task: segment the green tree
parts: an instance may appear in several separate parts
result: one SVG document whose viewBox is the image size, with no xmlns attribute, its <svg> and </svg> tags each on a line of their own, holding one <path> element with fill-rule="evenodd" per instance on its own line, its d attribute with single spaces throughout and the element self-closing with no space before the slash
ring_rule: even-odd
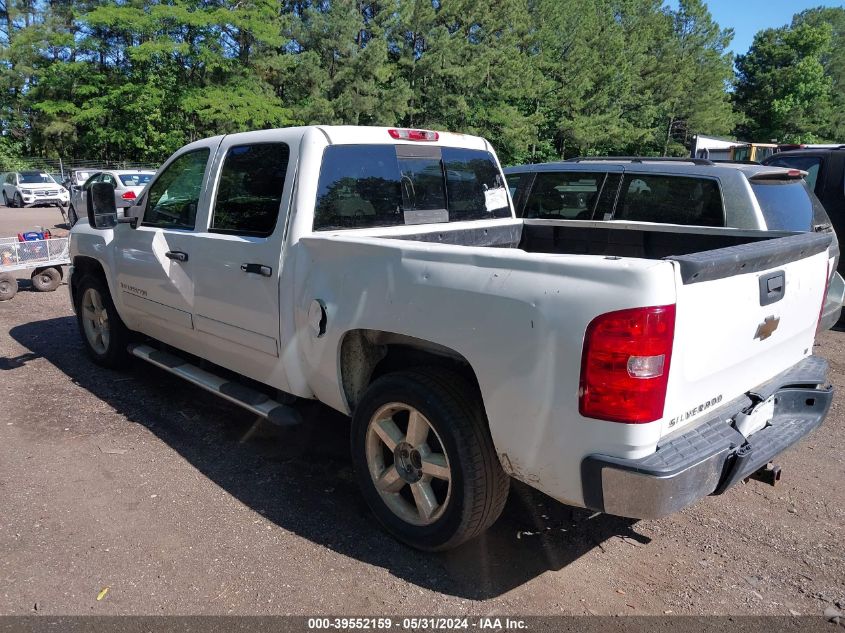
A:
<svg viewBox="0 0 845 633">
<path fill-rule="evenodd" d="M 726 89 L 733 77 L 733 57 L 727 50 L 733 35 L 732 30 L 720 28 L 713 20 L 703 0 L 680 0 L 677 11 L 671 13 L 671 33 L 659 39 L 663 44 L 661 74 L 658 85 L 653 92 L 654 98 L 660 109 L 659 120 L 665 125 L 662 131 L 662 154 L 686 154 L 685 145 L 692 134 L 729 134 L 734 126 L 736 118 Z"/>
<path fill-rule="evenodd" d="M 749 52 L 737 58 L 738 77 L 735 94 L 735 104 L 746 120 L 737 128 L 740 137 L 757 140 L 776 139 L 781 142 L 816 142 L 831 139 L 832 82 L 825 70 L 824 61 L 831 53 L 832 29 L 829 23 L 804 24 L 761 31 L 755 37 Z"/>
<path fill-rule="evenodd" d="M 845 140 L 845 7 L 820 7 L 807 10 L 794 16 L 792 26 L 806 25 L 823 28 L 828 24 L 832 30 L 832 40 L 828 51 L 821 56 L 821 61 L 826 75 L 831 79 L 831 88 L 830 131 L 829 138 L 836 142 Z"/>
</svg>

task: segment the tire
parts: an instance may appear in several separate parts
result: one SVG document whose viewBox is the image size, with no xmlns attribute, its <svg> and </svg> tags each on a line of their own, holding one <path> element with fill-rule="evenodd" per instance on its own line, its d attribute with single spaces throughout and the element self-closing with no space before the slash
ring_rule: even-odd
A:
<svg viewBox="0 0 845 633">
<path fill-rule="evenodd" d="M 130 332 L 121 319 L 114 305 L 105 281 L 97 276 L 87 275 L 80 281 L 75 293 L 76 310 L 78 327 L 86 352 L 93 361 L 102 366 L 116 369 L 125 367 L 129 359 L 127 347 L 130 342 Z"/>
<path fill-rule="evenodd" d="M 12 299 L 18 291 L 18 285 L 16 277 L 10 273 L 0 273 L 0 301 L 6 301 Z"/>
<path fill-rule="evenodd" d="M 498 519 L 507 499 L 510 479 L 502 469 L 490 435 L 480 398 L 473 387 L 460 375 L 448 370 L 421 368 L 383 375 L 367 389 L 353 416 L 351 435 L 351 449 L 356 478 L 368 505 L 382 525 L 396 538 L 417 549 L 431 551 L 451 549 L 482 533 Z M 427 430 L 408 433 L 413 415 L 415 430 L 427 423 Z"/>
<path fill-rule="evenodd" d="M 17 191 L 14 195 L 13 200 L 13 206 L 17 208 L 22 208 L 24 205 L 23 200 L 20 193 Z"/>
<path fill-rule="evenodd" d="M 5 191 L 2 192 L 2 197 L 4 206 L 8 207 L 10 206 L 9 203 L 7 195 Z"/>
<path fill-rule="evenodd" d="M 47 267 L 49 268 L 36 269 L 31 276 L 31 280 L 34 288 L 40 292 L 51 292 L 56 290 L 60 285 L 62 278 L 61 271 L 54 267 Z"/>
<path fill-rule="evenodd" d="M 75 209 L 73 205 L 70 205 L 67 213 L 69 227 L 73 227 L 77 223 L 79 218 Z"/>
</svg>

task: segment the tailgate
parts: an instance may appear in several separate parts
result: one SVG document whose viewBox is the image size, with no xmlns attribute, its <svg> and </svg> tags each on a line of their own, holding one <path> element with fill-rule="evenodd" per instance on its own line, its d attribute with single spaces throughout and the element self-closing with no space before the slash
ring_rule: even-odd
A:
<svg viewBox="0 0 845 633">
<path fill-rule="evenodd" d="M 677 294 L 675 336 L 666 395 L 662 435 L 692 423 L 702 414 L 730 401 L 787 369 L 811 354 L 827 279 L 829 234 L 807 233 L 688 255 L 668 257 L 676 266 Z"/>
</svg>

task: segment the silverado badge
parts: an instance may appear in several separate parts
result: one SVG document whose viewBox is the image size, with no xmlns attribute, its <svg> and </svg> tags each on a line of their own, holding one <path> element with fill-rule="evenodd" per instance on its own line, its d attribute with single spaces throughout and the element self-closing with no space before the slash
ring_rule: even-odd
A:
<svg viewBox="0 0 845 633">
<path fill-rule="evenodd" d="M 780 319 L 773 316 L 769 316 L 764 319 L 763 323 L 759 324 L 754 338 L 759 338 L 761 341 L 766 339 L 771 336 L 774 331 L 778 328 Z"/>
</svg>

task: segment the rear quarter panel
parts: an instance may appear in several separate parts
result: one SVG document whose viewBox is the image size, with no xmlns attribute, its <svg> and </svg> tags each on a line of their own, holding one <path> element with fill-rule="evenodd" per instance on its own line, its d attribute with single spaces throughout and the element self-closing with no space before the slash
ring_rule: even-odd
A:
<svg viewBox="0 0 845 633">
<path fill-rule="evenodd" d="M 596 452 L 632 457 L 653 451 L 660 434 L 660 423 L 625 425 L 582 418 L 577 411 L 582 341 L 587 324 L 600 313 L 637 306 L 675 303 L 675 281 L 672 263 L 596 256 L 538 255 L 518 250 L 454 246 L 370 237 L 327 235 L 302 238 L 294 247 L 296 333 L 293 349 L 313 395 L 336 409 L 349 412 L 340 376 L 339 355 L 344 334 L 359 327 L 407 335 L 449 347 L 468 360 L 478 378 L 495 447 L 507 472 L 562 501 L 581 505 L 580 462 L 585 455 Z M 325 336 L 318 337 L 308 323 L 308 309 L 314 298 L 324 302 L 328 318 Z"/>
</svg>

